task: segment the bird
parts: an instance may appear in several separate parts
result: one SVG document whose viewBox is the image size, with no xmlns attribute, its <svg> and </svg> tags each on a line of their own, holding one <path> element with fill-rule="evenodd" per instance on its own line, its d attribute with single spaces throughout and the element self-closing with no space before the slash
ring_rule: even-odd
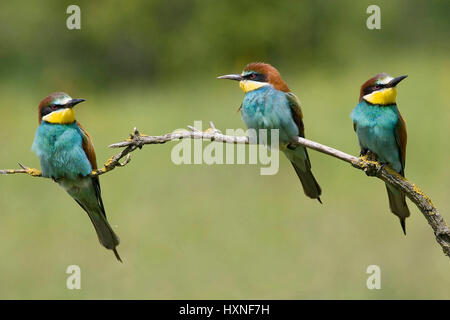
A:
<svg viewBox="0 0 450 320">
<path fill-rule="evenodd" d="M 279 146 L 281 150 L 291 162 L 302 185 L 305 195 L 322 203 L 320 196 L 322 192 L 318 183 L 311 170 L 311 163 L 306 148 L 300 145 L 291 144 L 297 136 L 305 137 L 305 130 L 303 122 L 303 116 L 299 100 L 294 93 L 292 93 L 276 68 L 269 64 L 260 62 L 253 62 L 246 65 L 241 74 L 231 74 L 220 76 L 217 79 L 226 79 L 239 81 L 240 88 L 244 91 L 244 99 L 240 107 L 242 118 L 248 128 L 257 130 L 262 129 L 279 129 Z"/>
<path fill-rule="evenodd" d="M 405 172 L 406 149 L 407 139 L 406 123 L 399 110 L 396 103 L 397 89 L 397 85 L 408 76 L 406 75 L 393 78 L 386 73 L 379 73 L 365 82 L 361 87 L 360 92 L 359 102 L 350 114 L 353 121 L 353 126 L 358 138 L 360 149 L 360 156 L 366 156 L 372 154 L 384 165 L 388 165 L 404 178 Z M 404 193 L 394 187 L 390 184 L 386 183 L 389 202 L 391 212 L 398 217 L 404 234 L 406 235 L 406 226 L 405 222 L 406 218 L 410 216 L 410 212 L 407 206 Z"/>
<path fill-rule="evenodd" d="M 98 176 L 90 176 L 91 172 L 97 168 L 96 155 L 92 141 L 88 133 L 75 118 L 74 107 L 85 100 L 81 99 L 73 99 L 67 94 L 63 92 L 54 92 L 41 101 L 38 108 L 39 125 L 36 132 L 32 148 L 39 158 L 43 177 L 50 178 L 65 190 L 81 207 L 88 215 L 94 227 L 101 245 L 113 251 L 118 261 L 122 261 L 116 249 L 120 241 L 108 223 L 101 195 L 101 190 Z"/>
</svg>

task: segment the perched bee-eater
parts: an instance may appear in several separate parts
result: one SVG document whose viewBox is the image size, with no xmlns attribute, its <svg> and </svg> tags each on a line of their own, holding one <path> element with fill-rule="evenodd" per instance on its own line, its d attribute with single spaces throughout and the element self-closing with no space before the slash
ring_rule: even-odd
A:
<svg viewBox="0 0 450 320">
<path fill-rule="evenodd" d="M 374 154 L 381 163 L 388 165 L 402 176 L 404 176 L 407 137 L 406 124 L 397 107 L 396 102 L 397 91 L 396 86 L 408 76 L 401 76 L 394 78 L 385 73 L 380 73 L 375 76 L 364 83 L 361 88 L 359 102 L 352 112 L 351 115 L 356 133 L 358 138 L 362 156 L 366 155 L 369 151 Z M 405 219 L 410 216 L 410 213 L 405 200 L 405 195 L 390 184 L 386 184 L 391 212 L 398 216 L 404 233 L 406 234 Z"/>
<path fill-rule="evenodd" d="M 311 198 L 316 199 L 320 202 L 321 189 L 311 171 L 311 163 L 306 148 L 300 145 L 294 146 L 291 144 L 296 136 L 304 137 L 304 126 L 302 120 L 303 116 L 298 98 L 292 93 L 276 68 L 268 64 L 262 63 L 251 63 L 246 66 L 241 74 L 231 74 L 218 77 L 220 79 L 227 79 L 239 81 L 240 87 L 245 93 L 243 102 L 240 109 L 242 114 L 243 119 L 249 129 L 279 129 L 280 148 L 291 162 L 301 182 L 305 194 Z"/>
<path fill-rule="evenodd" d="M 67 191 L 72 198 L 86 211 L 93 224 L 100 242 L 105 247 L 113 251 L 117 259 L 121 261 L 116 248 L 119 243 L 119 239 L 116 235 L 107 221 L 104 207 L 102 202 L 99 178 L 90 176 L 91 172 L 97 168 L 95 151 L 89 135 L 86 131 L 75 119 L 75 113 L 73 107 L 85 99 L 73 99 L 64 92 L 56 92 L 47 97 L 39 104 L 39 123 L 32 149 L 39 157 L 43 176 L 51 178 Z"/>
</svg>

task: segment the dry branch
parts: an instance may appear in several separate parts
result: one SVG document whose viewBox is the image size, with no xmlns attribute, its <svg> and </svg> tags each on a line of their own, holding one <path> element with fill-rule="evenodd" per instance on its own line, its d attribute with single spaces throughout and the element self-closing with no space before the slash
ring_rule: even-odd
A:
<svg viewBox="0 0 450 320">
<path fill-rule="evenodd" d="M 301 145 L 344 161 L 349 163 L 354 167 L 364 171 L 367 175 L 376 177 L 386 182 L 391 184 L 400 190 L 417 206 L 424 216 L 433 230 L 437 241 L 442 248 L 445 254 L 450 258 L 450 229 L 428 196 L 425 195 L 416 185 L 411 183 L 391 169 L 387 166 L 383 166 L 376 161 L 370 160 L 366 157 L 356 157 L 335 149 L 301 137 L 297 137 L 292 143 L 292 145 Z M 200 131 L 190 126 L 188 130 L 177 131 L 159 136 L 151 136 L 141 135 L 136 128 L 127 140 L 110 145 L 111 148 L 124 148 L 122 151 L 113 156 L 105 163 L 103 167 L 92 172 L 90 176 L 97 176 L 113 170 L 115 167 L 124 166 L 130 161 L 130 153 L 137 149 L 149 144 L 163 144 L 170 141 L 182 139 L 200 139 L 224 143 L 241 144 L 249 144 L 249 139 L 245 136 L 236 136 L 224 135 L 210 122 L 211 127 L 205 131 Z M 26 173 L 32 176 L 42 176 L 40 171 L 36 169 L 28 168 L 19 164 L 23 169 L 9 170 L 0 170 L 0 174 Z M 126 156 L 126 160 L 122 163 L 119 161 Z"/>
</svg>

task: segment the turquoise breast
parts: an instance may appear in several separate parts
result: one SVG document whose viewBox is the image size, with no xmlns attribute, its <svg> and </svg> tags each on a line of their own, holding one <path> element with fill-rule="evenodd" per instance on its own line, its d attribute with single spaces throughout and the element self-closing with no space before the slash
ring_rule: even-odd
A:
<svg viewBox="0 0 450 320">
<path fill-rule="evenodd" d="M 285 144 L 290 143 L 291 139 L 299 134 L 298 128 L 293 120 L 290 106 L 284 92 L 275 89 L 270 85 L 245 93 L 242 107 L 242 117 L 248 128 L 259 130 L 260 129 L 279 129 L 280 144 Z"/>
<path fill-rule="evenodd" d="M 51 124 L 43 121 L 38 128 L 35 137 L 32 147 L 32 150 L 36 153 L 40 160 L 43 176 L 57 179 L 62 178 L 74 179 L 80 176 L 85 176 L 90 174 L 92 170 L 91 165 L 82 147 L 82 143 L 83 135 L 80 129 L 76 123 L 63 125 L 59 124 Z"/>
<path fill-rule="evenodd" d="M 367 149 L 376 154 L 381 162 L 390 164 L 392 168 L 398 172 L 402 171 L 402 165 L 400 159 L 400 152 L 396 141 L 395 128 L 399 120 L 397 105 L 381 106 L 371 105 L 362 100 L 354 109 L 351 114 L 351 118 L 356 125 L 356 131 L 359 141 L 361 147 Z"/>
</svg>

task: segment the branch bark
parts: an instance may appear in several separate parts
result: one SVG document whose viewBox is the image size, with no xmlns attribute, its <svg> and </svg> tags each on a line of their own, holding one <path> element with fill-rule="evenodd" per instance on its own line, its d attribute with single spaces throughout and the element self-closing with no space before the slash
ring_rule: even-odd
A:
<svg viewBox="0 0 450 320">
<path fill-rule="evenodd" d="M 349 163 L 355 168 L 362 170 L 369 176 L 374 176 L 394 186 L 401 191 L 418 207 L 433 230 L 437 241 L 442 248 L 446 256 L 450 257 L 450 229 L 441 215 L 428 196 L 423 193 L 417 186 L 398 174 L 390 168 L 366 157 L 356 157 L 335 149 L 301 137 L 296 137 L 291 145 L 301 145 L 306 147 Z M 135 150 L 149 144 L 163 144 L 170 141 L 184 139 L 200 139 L 224 143 L 241 144 L 249 144 L 249 138 L 245 136 L 235 136 L 225 135 L 215 128 L 214 124 L 210 122 L 211 127 L 205 131 L 200 131 L 190 126 L 188 130 L 180 130 L 160 136 L 149 136 L 140 134 L 136 128 L 129 138 L 121 142 L 112 144 L 108 147 L 115 148 L 125 148 L 121 151 L 108 159 L 102 168 L 92 171 L 91 176 L 97 176 L 110 171 L 117 167 L 125 166 L 130 160 L 130 154 Z M 19 164 L 23 169 L 4 170 L 0 170 L 0 174 L 7 174 L 24 173 L 34 176 L 42 176 L 41 172 L 36 169 L 26 167 Z M 125 161 L 121 164 L 120 160 L 124 157 L 126 157 Z"/>
</svg>

